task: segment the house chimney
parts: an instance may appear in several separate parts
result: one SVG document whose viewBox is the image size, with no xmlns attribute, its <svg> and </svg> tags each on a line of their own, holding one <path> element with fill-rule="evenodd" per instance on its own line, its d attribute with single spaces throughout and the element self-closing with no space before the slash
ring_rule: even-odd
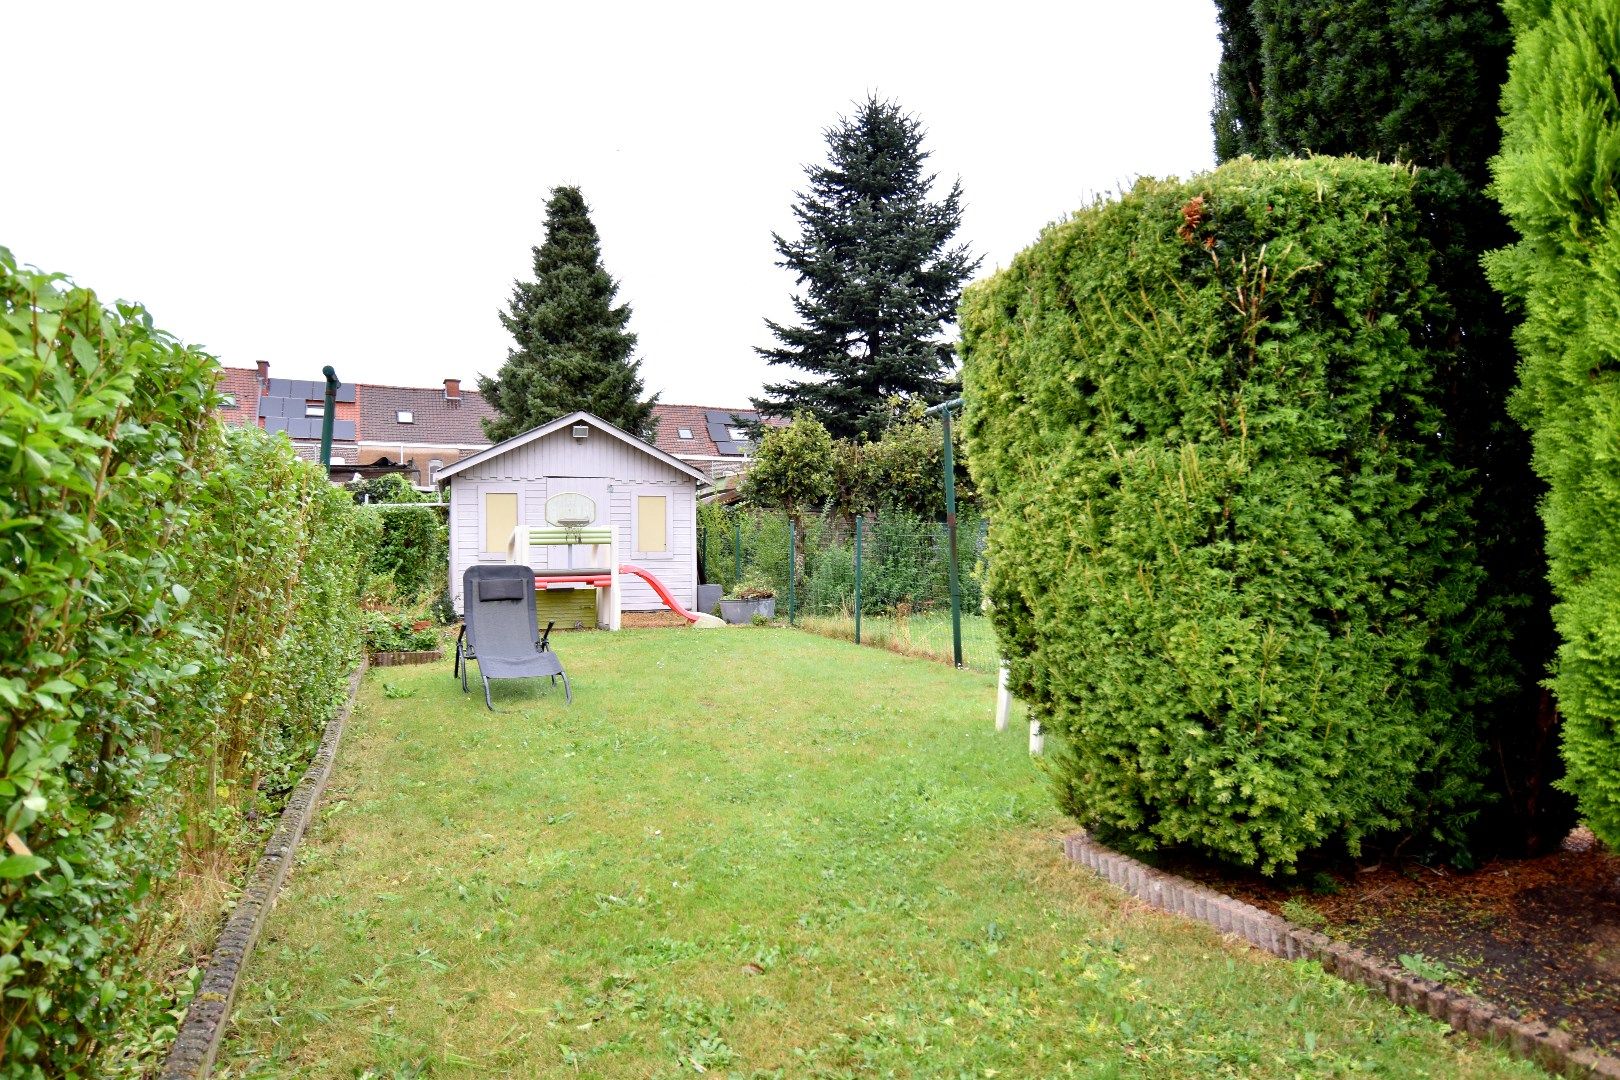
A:
<svg viewBox="0 0 1620 1080">
<path fill-rule="evenodd" d="M 258 376 L 261 387 L 265 387 L 268 383 L 270 363 L 266 360 L 258 360 L 257 365 Z"/>
<path fill-rule="evenodd" d="M 454 402 L 461 400 L 460 383 L 460 379 L 444 379 L 444 392 L 446 400 Z"/>
</svg>

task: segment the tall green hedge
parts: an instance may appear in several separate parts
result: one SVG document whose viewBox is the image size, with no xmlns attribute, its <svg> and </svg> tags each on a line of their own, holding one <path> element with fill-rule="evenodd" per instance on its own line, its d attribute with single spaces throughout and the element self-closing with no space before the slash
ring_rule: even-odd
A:
<svg viewBox="0 0 1620 1080">
<path fill-rule="evenodd" d="M 1518 684 L 1484 717 L 1493 800 L 1472 831 L 1481 850 L 1530 854 L 1558 844 L 1574 821 L 1573 801 L 1551 787 L 1563 773 L 1558 751 L 1559 715 L 1540 683 L 1553 659 L 1555 648 L 1539 501 L 1545 487 L 1531 470 L 1529 438 L 1507 410 L 1519 360 L 1511 338 L 1516 323 L 1483 273 L 1482 255 L 1512 240 L 1505 216 L 1484 191 L 1501 137 L 1496 108 L 1511 49 L 1506 15 L 1495 0 L 1215 0 L 1222 44 L 1214 114 L 1217 159 L 1318 154 L 1355 156 L 1421 167 L 1415 204 L 1420 233 L 1436 250 L 1430 282 L 1446 297 L 1447 317 L 1427 327 L 1451 355 L 1436 377 L 1442 392 L 1450 457 L 1477 478 L 1477 542 L 1487 581 L 1482 588 L 1505 614 L 1509 644 L 1503 672 Z"/>
<path fill-rule="evenodd" d="M 218 368 L 212 358 L 161 333 L 137 305 L 108 307 L 62 278 L 22 268 L 0 247 L 0 792 L 0 1077 L 98 1075 L 114 1060 L 149 1053 L 165 1007 L 148 973 L 161 963 L 139 950 L 158 935 L 181 861 L 240 841 L 229 825 L 256 790 L 283 789 L 310 749 L 357 654 L 358 589 L 375 522 L 294 453 L 288 441 L 256 431 L 225 435 L 211 418 Z"/>
<path fill-rule="evenodd" d="M 1522 240 L 1491 258 L 1492 282 L 1523 308 L 1524 320 L 1516 338 L 1523 360 L 1513 409 L 1532 434 L 1534 466 L 1550 487 L 1542 506 L 1560 644 L 1553 685 L 1564 720 L 1565 787 L 1576 795 L 1582 815 L 1607 843 L 1620 846 L 1620 230 L 1620 88 L 1620 5 L 1610 0 L 1517 0 L 1506 5 L 1517 41 L 1504 100 L 1504 143 L 1494 165 L 1496 194 Z"/>
<path fill-rule="evenodd" d="M 1186 845 L 1273 873 L 1314 848 L 1358 849 L 1368 836 L 1421 829 L 1429 841 L 1455 842 L 1480 793 L 1480 744 L 1474 712 L 1506 689 L 1491 673 L 1500 657 L 1500 614 L 1480 599 L 1468 475 L 1448 460 L 1433 372 L 1445 363 L 1424 329 L 1448 314 L 1428 280 L 1433 253 L 1415 229 L 1413 173 L 1364 161 L 1316 158 L 1259 162 L 1243 158 L 1186 183 L 1143 180 L 1126 196 L 1051 227 L 1005 271 L 967 293 L 962 312 L 969 461 L 991 520 L 988 588 L 1016 690 L 1061 739 L 1055 771 L 1062 803 L 1086 824 L 1134 846 Z"/>
</svg>

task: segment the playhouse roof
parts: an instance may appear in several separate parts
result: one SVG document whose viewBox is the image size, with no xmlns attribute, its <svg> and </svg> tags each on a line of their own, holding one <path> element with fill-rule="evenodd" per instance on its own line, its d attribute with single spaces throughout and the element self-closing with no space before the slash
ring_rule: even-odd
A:
<svg viewBox="0 0 1620 1080">
<path fill-rule="evenodd" d="M 461 459 L 439 470 L 436 481 L 441 484 L 457 473 L 577 423 L 585 423 L 639 450 L 703 484 L 709 483 L 709 477 L 689 464 L 587 411 L 578 410 Z"/>
</svg>

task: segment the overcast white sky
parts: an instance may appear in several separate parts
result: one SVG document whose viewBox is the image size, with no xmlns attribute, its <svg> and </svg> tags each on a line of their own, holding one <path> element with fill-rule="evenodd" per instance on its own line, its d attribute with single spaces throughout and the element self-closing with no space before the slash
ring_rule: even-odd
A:
<svg viewBox="0 0 1620 1080">
<path fill-rule="evenodd" d="M 792 231 L 790 205 L 805 163 L 824 159 L 823 129 L 871 90 L 922 118 L 941 180 L 961 177 L 967 206 L 961 237 L 985 257 L 986 274 L 1034 240 L 1043 225 L 1143 175 L 1189 175 L 1212 165 L 1209 111 L 1218 44 L 1210 0 L 929 3 L 837 2 L 798 4 L 281 4 L 18 4 L 5 13 L 7 82 L 31 129 L 0 177 L 0 240 L 20 261 L 67 273 L 104 296 L 142 300 L 162 327 L 240 367 L 265 358 L 280 376 L 313 378 L 330 362 L 345 380 L 418 385 L 497 372 L 510 342 L 496 317 L 542 236 L 543 203 L 552 185 L 578 183 L 592 207 L 608 267 L 631 306 L 647 385 L 671 402 L 739 406 L 773 373 L 750 348 L 769 343 L 763 317 L 787 318 L 793 278 L 774 264 L 771 231 Z"/>
</svg>

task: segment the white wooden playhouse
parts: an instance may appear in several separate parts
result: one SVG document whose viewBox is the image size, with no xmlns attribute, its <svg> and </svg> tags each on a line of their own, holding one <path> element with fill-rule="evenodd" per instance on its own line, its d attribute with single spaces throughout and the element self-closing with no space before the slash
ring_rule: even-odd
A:
<svg viewBox="0 0 1620 1080">
<path fill-rule="evenodd" d="M 462 579 L 468 565 L 506 562 L 514 527 L 545 527 L 547 500 L 564 492 L 585 495 L 596 512 L 590 526 L 612 528 L 618 556 L 654 574 L 678 603 L 695 609 L 697 578 L 696 495 L 708 477 L 689 465 L 586 411 L 572 413 L 455 462 L 438 473 L 438 483 L 448 486 L 450 510 L 449 586 L 457 613 L 463 610 Z M 588 545 L 563 545 L 531 547 L 525 560 L 537 569 L 554 571 L 589 566 L 592 553 Z M 666 607 L 649 584 L 633 575 L 620 582 L 622 611 L 658 611 Z M 578 595 L 581 602 L 594 603 L 595 590 L 579 585 L 591 595 Z M 567 591 L 551 590 L 558 601 Z"/>
</svg>

